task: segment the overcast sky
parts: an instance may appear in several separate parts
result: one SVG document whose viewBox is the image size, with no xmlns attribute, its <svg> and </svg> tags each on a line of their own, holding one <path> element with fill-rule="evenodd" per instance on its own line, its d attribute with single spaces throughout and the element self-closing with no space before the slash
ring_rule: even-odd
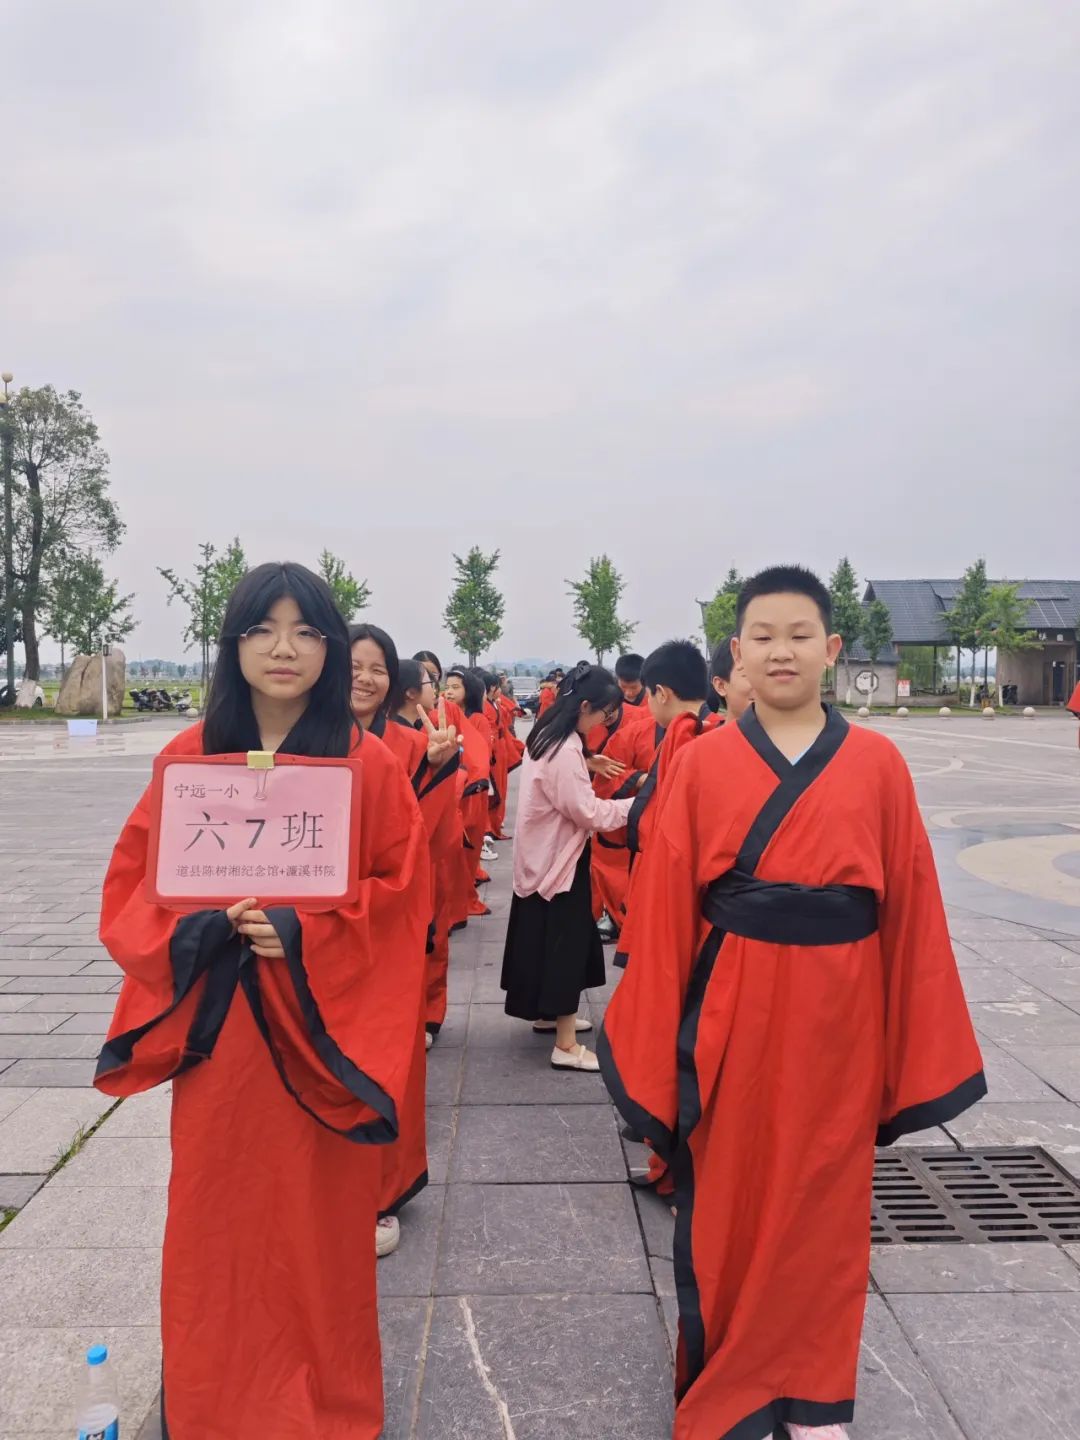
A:
<svg viewBox="0 0 1080 1440">
<path fill-rule="evenodd" d="M 1080 11 L 1074 0 L 684 0 L 471 0 L 287 0 L 3 0 L 0 207 L 0 363 L 21 382 L 79 389 L 100 425 L 129 536 L 112 564 L 143 618 L 127 654 L 181 656 L 179 612 L 167 609 L 156 565 L 191 568 L 198 541 L 241 535 L 249 558 L 312 560 L 328 544 L 374 587 L 373 618 L 408 648 L 453 649 L 440 625 L 455 549 L 500 547 L 508 616 L 499 655 L 579 657 L 563 581 L 605 551 L 625 573 L 639 649 L 692 630 L 724 571 L 795 558 L 828 570 L 845 550 L 862 576 L 956 575 L 981 551 L 996 576 L 1078 576 Z"/>
</svg>

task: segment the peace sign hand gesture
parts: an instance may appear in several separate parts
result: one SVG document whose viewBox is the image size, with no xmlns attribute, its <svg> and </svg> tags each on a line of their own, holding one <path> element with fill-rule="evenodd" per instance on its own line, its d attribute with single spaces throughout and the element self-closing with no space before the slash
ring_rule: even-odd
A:
<svg viewBox="0 0 1080 1440">
<path fill-rule="evenodd" d="M 447 725 L 445 698 L 440 698 L 437 711 L 438 725 L 434 723 L 421 704 L 417 706 L 417 712 L 427 733 L 428 744 L 427 755 L 428 762 L 432 769 L 438 771 L 458 754 L 458 740 L 456 726 Z"/>
</svg>

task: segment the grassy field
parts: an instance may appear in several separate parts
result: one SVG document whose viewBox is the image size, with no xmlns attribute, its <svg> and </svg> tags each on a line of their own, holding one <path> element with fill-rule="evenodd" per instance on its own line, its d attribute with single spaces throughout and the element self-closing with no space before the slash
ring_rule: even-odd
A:
<svg viewBox="0 0 1080 1440">
<path fill-rule="evenodd" d="M 165 689 L 172 695 L 190 693 L 193 707 L 202 710 L 203 687 L 198 683 L 139 680 L 132 681 L 129 676 L 122 714 L 124 718 L 141 714 L 151 714 L 156 712 L 139 712 L 131 700 L 131 690 Z M 56 720 L 54 708 L 60 687 L 60 681 L 50 680 L 40 682 L 46 702 L 43 708 L 34 710 L 0 709 L 0 723 L 45 723 Z"/>
</svg>

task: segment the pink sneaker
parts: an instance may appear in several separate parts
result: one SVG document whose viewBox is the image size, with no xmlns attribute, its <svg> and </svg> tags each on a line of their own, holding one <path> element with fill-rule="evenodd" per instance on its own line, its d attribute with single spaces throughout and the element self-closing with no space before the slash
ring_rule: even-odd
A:
<svg viewBox="0 0 1080 1440">
<path fill-rule="evenodd" d="M 787 1423 L 786 1428 L 792 1440 L 848 1440 L 847 1430 L 842 1425 L 830 1425 L 822 1427 L 812 1427 Z"/>
</svg>

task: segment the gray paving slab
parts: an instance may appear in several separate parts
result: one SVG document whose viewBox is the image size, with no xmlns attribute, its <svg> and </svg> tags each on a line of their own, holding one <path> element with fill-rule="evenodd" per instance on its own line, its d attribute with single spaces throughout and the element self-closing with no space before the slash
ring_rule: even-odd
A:
<svg viewBox="0 0 1080 1440">
<path fill-rule="evenodd" d="M 95 1325 L 155 1325 L 158 1320 L 160 1281 L 160 1253 L 158 1249 L 33 1249 L 0 1248 L 0 1328 L 40 1328 Z"/>
<path fill-rule="evenodd" d="M 1024 1064 L 1015 1054 L 1007 1053 L 991 1041 L 983 1039 L 981 1045 L 988 1090 L 987 1100 L 998 1102 L 1029 1101 L 1052 1101 L 1062 1098 L 1054 1089 Z"/>
<path fill-rule="evenodd" d="M 461 1098 L 462 1106 L 500 1104 L 549 1106 L 553 1104 L 598 1104 L 607 1101 L 607 1093 L 599 1074 L 552 1070 L 550 1063 L 550 1048 L 536 1049 L 530 1035 L 519 1050 L 467 1050 Z"/>
<path fill-rule="evenodd" d="M 38 1092 L 34 1088 L 19 1089 L 15 1087 L 8 1089 L 0 1089 L 0 1121 L 2 1121 Z"/>
<path fill-rule="evenodd" d="M 45 1034 L 28 1036 L 0 1033 L 0 1058 L 14 1059 L 96 1059 L 101 1047 L 100 1040 L 94 1036 Z"/>
<path fill-rule="evenodd" d="M 456 1049 L 462 1048 L 466 1042 L 469 1017 L 469 1006 L 465 1004 L 448 1005 L 446 1018 L 437 1036 L 436 1043 L 441 1050 Z"/>
<path fill-rule="evenodd" d="M 1080 1015 L 1050 997 L 1035 993 L 1023 1000 L 970 1005 L 973 1022 L 980 1036 L 986 1036 L 1011 1053 L 1021 1046 L 1080 1046 Z"/>
<path fill-rule="evenodd" d="M 10 1175 L 0 1174 L 0 1211 L 22 1209 L 45 1182 L 45 1174 L 28 1174 Z M 0 1243 L 4 1232 L 0 1231 Z"/>
<path fill-rule="evenodd" d="M 1014 974 L 1002 966 L 985 965 L 962 969 L 961 974 L 965 996 L 970 1004 L 993 1002 L 1018 1002 L 1036 998 L 1039 992 L 1029 981 Z"/>
<path fill-rule="evenodd" d="M 1074 1012 L 1080 1014 L 1080 967 L 1071 969 L 1067 968 L 1032 965 L 1024 967 L 1024 980 L 1036 990 L 1051 997 Z"/>
<path fill-rule="evenodd" d="M 1065 1098 L 1074 1102 L 1080 1102 L 1080 1045 L 1035 1045 L 1018 1043 L 1011 1046 L 1011 1053 L 1031 1071 L 1039 1076 Z"/>
<path fill-rule="evenodd" d="M 120 977 L 86 976 L 82 974 L 58 977 L 54 976 L 37 977 L 24 975 L 21 971 L 17 976 L 0 979 L 0 993 L 10 994 L 21 993 L 36 997 L 54 994 L 84 994 L 111 995 L 115 1006 L 115 999 L 121 983 Z"/>
<path fill-rule="evenodd" d="M 0 977 L 40 977 L 63 978 L 78 975 L 83 968 L 83 962 L 53 958 L 43 959 L 28 959 L 23 952 L 0 961 Z"/>
<path fill-rule="evenodd" d="M 671 1208 L 671 1200 L 660 1196 L 651 1189 L 635 1189 L 634 1196 L 648 1255 L 653 1258 L 671 1261 L 673 1257 L 673 1244 L 675 1221 Z"/>
<path fill-rule="evenodd" d="M 26 1059 L 7 1062 L 0 1058 L 0 1087 L 57 1087 L 61 1088 L 88 1087 L 92 1085 L 96 1064 L 94 1060 L 47 1059 Z"/>
<path fill-rule="evenodd" d="M 873 1253 L 870 1273 L 883 1294 L 979 1293 L 984 1292 L 1064 1292 L 1080 1290 L 1080 1272 L 1060 1247 L 1047 1243 L 999 1243 L 960 1245 L 901 1245 L 876 1247 Z"/>
<path fill-rule="evenodd" d="M 506 1015 L 502 1002 L 474 1002 L 470 1008 L 469 1035 L 469 1051 L 484 1049 L 524 1050 L 537 1052 L 546 1058 L 550 1053 L 554 1037 L 535 1033 L 530 1023 Z"/>
<path fill-rule="evenodd" d="M 23 1440 L 57 1440 L 74 1434 L 73 1420 L 76 1390 L 90 1344 L 107 1344 L 119 1387 L 121 1412 L 125 1417 L 146 1415 L 160 1385 L 159 1337 L 156 1322 L 143 1326 L 81 1325 L 73 1321 L 49 1328 L 0 1329 L 0 1414 L 5 1433 Z"/>
<path fill-rule="evenodd" d="M 33 1003 L 31 997 L 14 993 L 9 994 L 0 991 L 0 1015 L 9 1015 L 21 1011 Z"/>
<path fill-rule="evenodd" d="M 964 1431 L 980 1440 L 1011 1440 L 1048 1435 L 1068 1440 L 1080 1435 L 1080 1395 L 1075 1380 L 1080 1371 L 1080 1294 L 983 1294 L 975 1295 L 898 1295 L 889 1297 L 889 1307 Z"/>
<path fill-rule="evenodd" d="M 432 1105 L 456 1105 L 459 1100 L 463 1067 L 464 1051 L 459 1049 L 443 1050 L 436 1044 L 427 1057 L 427 1104 Z"/>
<path fill-rule="evenodd" d="M 447 1183 L 450 1161 L 456 1137 L 458 1114 L 456 1107 L 441 1105 L 429 1105 L 427 1109 L 427 1141 L 429 1182 L 435 1186 Z"/>
<path fill-rule="evenodd" d="M 430 1185 L 400 1211 L 401 1242 L 397 1251 L 379 1261 L 377 1271 L 380 1296 L 426 1298 L 433 1293 L 437 1252 L 442 1227 L 446 1190 L 446 1186 Z"/>
<path fill-rule="evenodd" d="M 384 1422 L 382 1440 L 410 1440 L 415 1433 L 415 1423 L 428 1336 L 434 1304 L 430 1299 L 411 1299 L 390 1298 L 381 1301 L 379 1318 L 384 1388 Z"/>
<path fill-rule="evenodd" d="M 462 1106 L 450 1175 L 453 1182 L 538 1184 L 577 1183 L 587 1180 L 618 1183 L 626 1180 L 626 1170 L 612 1107 L 607 1105 L 512 1106 Z"/>
<path fill-rule="evenodd" d="M 579 1440 L 585 1435 L 600 1440 L 659 1440 L 670 1433 L 673 1404 L 669 1352 L 654 1296 L 586 1296 L 575 1287 L 571 1291 L 518 1297 L 464 1296 L 436 1301 L 424 1372 L 418 1433 L 422 1440 Z"/>
<path fill-rule="evenodd" d="M 859 1361 L 856 1417 L 847 1430 L 852 1440 L 968 1440 L 979 1432 L 962 1432 L 884 1300 L 872 1295 L 868 1297 Z"/>
<path fill-rule="evenodd" d="M 127 1248 L 146 1249 L 160 1248 L 163 1239 L 167 1197 L 166 1187 L 160 1185 L 132 1186 L 58 1186 L 51 1183 L 39 1190 L 15 1223 L 0 1233 L 0 1248 L 33 1251 L 91 1249 L 109 1251 Z"/>
<path fill-rule="evenodd" d="M 113 1138 L 99 1136 L 54 1176 L 50 1184 L 57 1187 L 63 1186 L 102 1187 L 110 1185 L 122 1188 L 167 1185 L 171 1166 L 170 1144 L 167 1139 L 145 1137 L 135 1138 Z"/>
<path fill-rule="evenodd" d="M 649 1291 L 650 1283 L 632 1198 L 626 1184 L 520 1185 L 486 1185 L 456 1184 L 449 1186 L 443 1238 L 437 1270 L 437 1293 L 445 1295 L 554 1292 L 559 1281 L 583 1294 Z"/>
<path fill-rule="evenodd" d="M 128 1098 L 109 1115 L 97 1133 L 102 1139 L 145 1138 L 169 1138 L 172 1097 L 171 1086 L 167 1084 Z"/>
<path fill-rule="evenodd" d="M 0 1013 L 0 1044 L 4 1035 L 44 1035 L 56 1030 L 72 1017 L 65 1012 L 28 1012 L 21 1010 L 13 1013 L 9 1012 Z"/>
<path fill-rule="evenodd" d="M 50 1171 L 78 1134 L 96 1124 L 116 1101 L 89 1089 L 40 1088 L 0 1122 L 0 1173 L 44 1173 Z"/>
<path fill-rule="evenodd" d="M 3 944 L 3 936 L 0 936 L 0 964 L 8 965 L 16 961 L 21 967 L 24 962 L 34 965 L 54 959 L 59 950 L 60 946 Z"/>
<path fill-rule="evenodd" d="M 115 1008 L 117 997 L 113 992 L 97 993 L 88 992 L 78 993 L 62 993 L 44 994 L 35 997 L 12 995 L 7 998 L 14 1000 L 23 1000 L 25 1009 L 31 1012 L 41 1011 L 64 1012 L 68 1014 L 81 1013 L 99 1013 L 110 1019 Z M 0 1008 L 5 997 L 4 993 L 0 991 Z"/>
<path fill-rule="evenodd" d="M 993 962 L 1014 973 L 1022 976 L 1027 968 L 1032 966 L 1071 969 L 1080 968 L 1080 953 L 1068 944 L 1029 937 L 1020 941 L 1000 943 L 984 943 L 973 947 L 984 962 Z"/>
<path fill-rule="evenodd" d="M 99 1046 L 106 1036 L 111 1019 L 111 1015 L 99 1012 L 80 1012 L 64 1018 L 53 1033 L 60 1035 L 88 1035 L 96 1037 Z"/>
</svg>

